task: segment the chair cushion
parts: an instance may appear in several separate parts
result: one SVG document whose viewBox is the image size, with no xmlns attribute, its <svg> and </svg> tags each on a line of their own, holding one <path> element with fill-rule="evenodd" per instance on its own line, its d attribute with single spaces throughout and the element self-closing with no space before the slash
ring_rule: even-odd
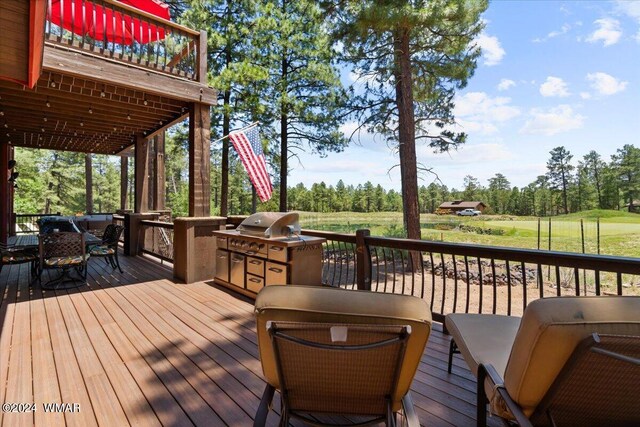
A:
<svg viewBox="0 0 640 427">
<path fill-rule="evenodd" d="M 44 264 L 49 267 L 62 267 L 79 265 L 83 263 L 83 258 L 79 254 L 78 256 L 54 257 L 48 258 L 44 260 Z M 88 259 L 89 255 L 85 255 L 85 260 Z"/>
<path fill-rule="evenodd" d="M 417 297 L 409 296 L 377 293 L 316 286 L 269 286 L 262 289 L 257 296 L 255 303 L 255 309 L 260 357 L 265 378 L 268 383 L 278 389 L 279 385 L 272 347 L 266 326 L 268 320 L 281 321 L 331 323 L 410 325 L 413 331 L 407 345 L 404 363 L 400 372 L 397 393 L 392 398 L 394 410 L 400 409 L 400 400 L 408 391 L 424 351 L 431 329 L 431 315 L 427 302 Z"/>
<path fill-rule="evenodd" d="M 95 246 L 90 249 L 90 255 L 95 256 L 105 256 L 112 255 L 116 254 L 114 249 L 104 245 L 99 245 L 101 246 Z"/>
<path fill-rule="evenodd" d="M 36 254 L 23 251 L 2 251 L 2 264 L 16 264 L 29 262 L 34 261 L 38 258 Z"/>
<path fill-rule="evenodd" d="M 509 394 L 522 408 L 526 415 L 530 416 L 543 397 L 579 342 L 593 333 L 640 336 L 640 296 L 596 296 L 592 297 L 562 297 L 541 299 L 531 302 L 525 310 L 504 374 L 504 383 Z"/>
<path fill-rule="evenodd" d="M 445 325 L 473 374 L 477 376 L 478 366 L 482 363 L 491 363 L 502 377 L 503 376 L 509 357 L 514 340 L 520 324 L 520 318 L 511 316 L 476 314 L 450 314 L 445 317 Z"/>
</svg>

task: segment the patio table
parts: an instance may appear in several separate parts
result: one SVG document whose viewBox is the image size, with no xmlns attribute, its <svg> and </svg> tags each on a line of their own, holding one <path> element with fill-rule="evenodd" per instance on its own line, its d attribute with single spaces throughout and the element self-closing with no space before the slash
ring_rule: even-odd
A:
<svg viewBox="0 0 640 427">
<path fill-rule="evenodd" d="M 27 248 L 31 248 L 38 249 L 38 235 L 31 234 L 29 235 L 24 235 L 14 236 L 9 239 L 9 243 L 13 245 L 20 246 Z M 102 243 L 101 239 L 88 232 L 84 233 L 85 245 L 90 246 L 96 245 Z"/>
</svg>

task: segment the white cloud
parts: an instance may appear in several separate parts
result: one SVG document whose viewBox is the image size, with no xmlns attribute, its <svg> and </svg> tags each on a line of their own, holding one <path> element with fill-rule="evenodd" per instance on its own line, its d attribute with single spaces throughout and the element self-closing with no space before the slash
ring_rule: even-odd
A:
<svg viewBox="0 0 640 427">
<path fill-rule="evenodd" d="M 455 105 L 454 114 L 462 131 L 474 133 L 487 134 L 497 133 L 498 129 L 497 125 L 508 121 L 516 117 L 521 114 L 520 110 L 516 107 L 510 105 L 511 99 L 507 97 L 497 97 L 493 98 L 482 92 L 470 92 L 461 96 L 457 96 L 455 100 Z"/>
<path fill-rule="evenodd" d="M 634 19 L 640 23 L 640 2 L 636 1 L 622 0 L 618 0 L 616 3 L 616 8 L 618 12 L 625 14 L 630 17 Z"/>
<path fill-rule="evenodd" d="M 590 99 L 592 97 L 590 93 L 588 92 L 580 92 L 580 96 L 581 98 L 587 100 L 585 99 Z"/>
<path fill-rule="evenodd" d="M 621 81 L 610 75 L 602 72 L 588 73 L 586 79 L 591 82 L 591 87 L 597 91 L 601 95 L 612 95 L 616 93 L 621 92 L 625 90 L 629 82 Z"/>
<path fill-rule="evenodd" d="M 515 81 L 508 79 L 502 78 L 497 87 L 498 91 L 503 91 L 507 90 L 512 87 L 516 86 L 516 85 Z"/>
<path fill-rule="evenodd" d="M 547 97 L 566 97 L 570 95 L 567 89 L 567 85 L 562 78 L 552 76 L 548 76 L 545 82 L 541 84 L 539 90 L 542 96 Z"/>
<path fill-rule="evenodd" d="M 484 59 L 484 65 L 489 66 L 493 66 L 499 64 L 505 55 L 505 50 L 501 46 L 500 42 L 497 37 L 488 35 L 482 32 L 475 40 L 478 45 L 481 48 Z"/>
<path fill-rule="evenodd" d="M 534 108 L 529 113 L 530 118 L 520 130 L 520 133 L 527 134 L 539 134 L 549 136 L 568 131 L 581 128 L 584 122 L 584 116 L 574 112 L 572 108 L 568 105 L 561 105 L 547 110 Z"/>
<path fill-rule="evenodd" d="M 602 41 L 604 46 L 609 46 L 617 43 L 622 36 L 622 32 L 620 28 L 620 24 L 618 20 L 611 18 L 602 18 L 594 21 L 594 24 L 599 27 L 586 39 L 587 42 L 594 43 Z"/>
</svg>

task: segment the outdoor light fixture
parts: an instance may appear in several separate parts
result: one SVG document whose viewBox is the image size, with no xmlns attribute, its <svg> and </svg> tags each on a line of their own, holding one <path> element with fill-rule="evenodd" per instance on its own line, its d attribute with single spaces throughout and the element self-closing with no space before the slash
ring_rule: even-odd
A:
<svg viewBox="0 0 640 427">
<path fill-rule="evenodd" d="M 84 125 L 84 124 L 81 120 L 80 125 L 82 128 Z"/>
<path fill-rule="evenodd" d="M 9 127 L 7 123 L 4 123 L 4 127 L 7 128 Z"/>
<path fill-rule="evenodd" d="M 77 132 L 74 132 L 74 136 L 78 137 L 77 136 Z"/>
<path fill-rule="evenodd" d="M 43 127 L 41 128 L 41 132 L 45 133 L 43 132 L 45 132 L 45 128 Z"/>
<path fill-rule="evenodd" d="M 90 113 L 88 114 L 93 114 L 93 111 L 91 105 L 88 111 Z"/>
<path fill-rule="evenodd" d="M 131 120 L 131 118 L 130 114 L 127 114 L 127 120 Z"/>
<path fill-rule="evenodd" d="M 45 102 L 46 107 L 50 108 L 51 106 L 51 105 L 48 98 L 47 97 L 46 104 Z"/>
<path fill-rule="evenodd" d="M 51 87 L 55 88 L 56 86 L 56 85 L 55 81 L 51 81 L 50 84 Z"/>
<path fill-rule="evenodd" d="M 143 105 L 147 106 L 148 104 L 148 100 L 147 102 L 146 97 L 143 101 Z"/>
<path fill-rule="evenodd" d="M 3 116 L 4 116 L 4 111 L 2 110 L 0 110 L 0 117 Z"/>
<path fill-rule="evenodd" d="M 45 115 L 45 117 L 43 117 L 43 121 L 46 122 L 48 121 L 48 119 Z"/>
</svg>

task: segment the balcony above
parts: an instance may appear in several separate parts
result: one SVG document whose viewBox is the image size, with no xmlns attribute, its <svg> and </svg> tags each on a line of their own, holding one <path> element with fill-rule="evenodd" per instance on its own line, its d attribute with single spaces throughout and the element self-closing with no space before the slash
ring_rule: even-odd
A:
<svg viewBox="0 0 640 427">
<path fill-rule="evenodd" d="M 18 75 L 6 75 L 7 81 L 0 81 L 0 141 L 18 146 L 110 154 L 120 153 L 135 142 L 136 137 L 152 137 L 154 133 L 188 117 L 190 104 L 214 105 L 216 100 L 216 92 L 207 86 L 206 51 L 206 33 L 193 30 L 113 0 L 48 0 L 40 13 L 44 27 L 39 40 L 36 33 L 25 34 L 16 28 L 0 36 L 1 44 L 13 46 L 0 62 L 0 70 L 27 69 L 22 67 L 40 43 L 42 47 L 42 73 L 31 90 L 13 82 L 27 82 Z M 34 10 L 26 6 L 2 6 L 7 20 L 37 22 L 33 17 Z"/>
</svg>

